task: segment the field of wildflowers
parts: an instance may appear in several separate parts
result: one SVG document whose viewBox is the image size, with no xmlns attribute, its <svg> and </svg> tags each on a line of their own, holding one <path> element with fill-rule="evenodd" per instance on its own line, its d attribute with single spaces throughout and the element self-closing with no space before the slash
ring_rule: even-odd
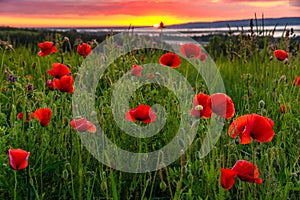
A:
<svg viewBox="0 0 300 200">
<path fill-rule="evenodd" d="M 291 43 L 287 34 L 278 41 L 271 37 L 262 37 L 250 30 L 249 33 L 241 33 L 235 41 L 230 34 L 226 47 L 226 54 L 216 55 L 208 45 L 208 53 L 198 45 L 190 43 L 180 45 L 179 54 L 158 49 L 137 50 L 123 55 L 111 64 L 100 79 L 96 93 L 95 109 L 91 115 L 96 116 L 107 137 L 119 146 L 130 151 L 145 151 L 150 152 L 161 148 L 173 138 L 180 124 L 180 104 L 176 96 L 165 87 L 150 83 L 136 90 L 129 103 L 130 109 L 125 112 L 124 121 L 143 127 L 156 122 L 159 118 L 157 112 L 150 107 L 155 104 L 163 105 L 167 113 L 166 124 L 157 135 L 149 138 L 129 138 L 114 121 L 114 116 L 111 110 L 111 98 L 114 85 L 128 71 L 132 77 L 143 77 L 147 63 L 157 63 L 163 68 L 170 68 L 184 75 L 190 84 L 195 95 L 188 114 L 199 122 L 194 140 L 186 151 L 182 150 L 180 158 L 168 166 L 161 167 L 157 170 L 143 173 L 131 173 L 123 172 L 113 163 L 107 166 L 98 161 L 83 145 L 78 134 L 96 134 L 97 130 L 96 124 L 84 116 L 74 118 L 72 111 L 79 105 L 72 104 L 72 95 L 77 89 L 74 83 L 82 63 L 98 45 L 97 41 L 77 41 L 73 46 L 67 37 L 58 34 L 37 42 L 35 46 L 12 46 L 13 41 L 0 41 L 1 95 L 0 111 L 0 199 L 265 199 L 300 199 L 300 120 L 299 113 L 300 71 L 299 66 L 300 62 L 299 43 Z M 210 94 L 204 80 L 196 75 L 195 71 L 185 58 L 194 59 L 200 64 L 206 62 L 211 52 L 225 85 L 226 93 L 216 93 Z M 209 122 L 214 115 L 224 124 L 220 138 L 210 153 L 203 158 L 199 153 Z M 150 73 L 145 75 L 150 80 L 168 74 Z M 107 46 L 107 51 L 114 53 L 116 46 Z"/>
</svg>

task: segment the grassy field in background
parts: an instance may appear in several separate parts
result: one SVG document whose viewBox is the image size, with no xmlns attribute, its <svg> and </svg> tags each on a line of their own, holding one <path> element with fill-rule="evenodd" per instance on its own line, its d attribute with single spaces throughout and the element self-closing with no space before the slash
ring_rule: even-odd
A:
<svg viewBox="0 0 300 200">
<path fill-rule="evenodd" d="M 140 174 L 134 174 L 118 171 L 104 165 L 93 157 L 81 143 L 80 138 L 70 125 L 73 115 L 72 95 L 55 90 L 50 92 L 45 83 L 51 77 L 45 72 L 51 68 L 52 63 L 59 62 L 69 66 L 75 78 L 84 58 L 76 52 L 76 43 L 72 42 L 72 51 L 63 45 L 65 35 L 51 36 L 43 40 L 55 40 L 60 52 L 44 57 L 38 56 L 38 43 L 44 41 L 35 41 L 36 44 L 18 45 L 9 50 L 4 43 L 0 47 L 1 90 L 0 115 L 0 199 L 13 199 L 16 184 L 17 199 L 174 199 L 258 199 L 266 200 L 283 199 L 300 199 L 300 123 L 299 110 L 300 87 L 292 84 L 295 77 L 300 75 L 300 47 L 298 42 L 291 43 L 288 34 L 280 39 L 257 37 L 256 33 L 250 32 L 234 37 L 229 34 L 226 41 L 223 41 L 222 46 L 218 46 L 217 38 L 211 39 L 211 43 L 205 48 L 213 58 L 225 84 L 226 94 L 232 98 L 235 108 L 234 118 L 226 121 L 220 138 L 215 148 L 205 157 L 200 159 L 198 154 L 207 128 L 208 120 L 200 119 L 200 125 L 195 139 L 190 147 L 181 158 L 169 166 L 157 171 Z M 113 86 L 124 73 L 131 70 L 133 64 L 157 63 L 163 52 L 158 50 L 153 53 L 146 51 L 131 52 L 116 60 L 108 69 L 99 83 L 98 94 L 95 110 L 100 123 L 108 136 L 121 146 L 132 150 L 138 141 L 134 141 L 118 128 L 111 112 L 110 97 Z M 180 112 L 176 96 L 166 88 L 153 85 L 147 85 L 136 92 L 130 103 L 132 107 L 142 103 L 151 105 L 157 103 L 165 106 L 168 114 L 167 122 L 161 133 L 146 141 L 149 148 L 158 149 L 172 139 L 178 128 L 178 113 Z M 227 135 L 227 128 L 236 117 L 252 113 L 256 113 L 274 120 L 275 135 L 272 141 L 267 143 L 253 142 L 247 145 L 240 145 L 237 139 L 233 139 Z M 224 190 L 220 183 L 221 168 L 231 168 L 237 160 L 247 160 L 257 165 L 264 184 L 258 185 L 236 179 L 233 189 Z M 17 183 L 14 177 L 14 170 L 10 167 L 7 153 L 10 148 L 20 148 L 30 152 L 29 165 L 26 169 L 17 172 Z M 16 119 L 19 112 L 32 112 L 41 107 L 51 108 L 53 116 L 48 127 L 42 127 L 37 120 L 27 122 Z M 176 70 L 186 76 L 196 93 L 207 92 L 205 83 L 193 75 L 193 68 L 183 61 Z M 278 61 L 273 54 L 274 49 L 285 49 L 289 54 L 288 62 Z M 17 77 L 17 81 L 12 83 L 7 80 L 10 73 Z M 286 114 L 279 111 L 282 104 L 287 106 Z M 27 89 L 28 84 L 33 84 L 34 91 L 30 93 Z M 7 41 L 13 44 L 17 41 Z"/>
</svg>

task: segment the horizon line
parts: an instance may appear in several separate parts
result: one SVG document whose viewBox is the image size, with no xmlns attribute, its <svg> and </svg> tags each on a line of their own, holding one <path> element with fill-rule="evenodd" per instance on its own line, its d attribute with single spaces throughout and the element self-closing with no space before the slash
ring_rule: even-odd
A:
<svg viewBox="0 0 300 200">
<path fill-rule="evenodd" d="M 79 29 L 98 28 L 115 28 L 126 29 L 124 28 L 130 29 L 131 27 L 138 28 L 150 28 L 154 26 L 152 25 L 139 25 L 135 26 L 131 24 L 127 25 L 123 25 L 109 26 L 14 26 L 0 25 L 0 28 L 22 28 L 27 29 L 25 28 L 32 29 L 58 29 L 62 28 L 69 29 Z M 215 23 L 230 22 L 234 22 L 251 20 L 251 19 L 259 21 L 266 20 L 279 19 L 296 18 L 300 18 L 300 16 L 295 16 L 293 17 L 280 17 L 256 18 L 248 18 L 228 20 L 217 20 L 208 22 L 206 21 L 192 21 L 184 23 L 168 24 L 166 25 L 167 27 L 172 26 L 177 26 L 190 24 L 201 23 L 206 24 Z"/>
</svg>

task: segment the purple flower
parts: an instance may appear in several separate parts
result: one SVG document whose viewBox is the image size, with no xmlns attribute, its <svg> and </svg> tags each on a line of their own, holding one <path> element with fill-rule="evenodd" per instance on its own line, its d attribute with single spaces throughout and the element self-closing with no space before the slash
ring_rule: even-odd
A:
<svg viewBox="0 0 300 200">
<path fill-rule="evenodd" d="M 29 92 L 33 91 L 33 84 L 29 83 L 27 86 L 27 91 Z"/>
<path fill-rule="evenodd" d="M 12 74 L 11 73 L 8 77 L 8 81 L 13 82 L 17 81 L 17 77 Z"/>
</svg>

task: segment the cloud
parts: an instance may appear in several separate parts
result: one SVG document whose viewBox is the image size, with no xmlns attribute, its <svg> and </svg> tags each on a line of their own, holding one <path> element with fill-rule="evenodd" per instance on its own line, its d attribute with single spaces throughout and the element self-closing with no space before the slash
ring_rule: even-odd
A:
<svg viewBox="0 0 300 200">
<path fill-rule="evenodd" d="M 283 3 L 299 6 L 299 0 L 261 0 L 257 1 L 251 0 L 204 0 L 200 1 L 190 0 L 140 0 L 114 0 L 110 1 L 104 0 L 60 0 L 42 0 L 0 0 L 0 16 L 31 17 L 43 18 L 82 19 L 95 16 L 134 16 L 138 17 L 143 16 L 167 16 L 175 17 L 178 19 L 195 19 L 199 20 L 208 19 L 206 20 L 219 18 L 218 19 L 223 20 L 235 18 L 245 18 L 244 16 L 250 17 L 256 12 L 261 12 L 266 14 L 278 12 L 282 16 L 289 11 L 281 12 L 283 8 L 277 5 Z M 267 7 L 270 5 L 274 5 L 271 7 Z"/>
<path fill-rule="evenodd" d="M 300 7 L 300 1 L 298 0 L 289 0 L 289 2 L 291 6 Z"/>
<path fill-rule="evenodd" d="M 245 2 L 250 3 L 265 2 L 287 2 L 287 0 L 223 0 L 223 2 L 234 3 L 238 3 Z"/>
<path fill-rule="evenodd" d="M 10 1 L 6 0 L 6 1 L 0 2 L 0 14 L 29 15 L 75 15 L 82 16 L 105 15 L 129 15 L 134 16 L 157 15 L 176 15 L 180 14 L 189 16 L 190 15 L 195 15 L 197 16 L 201 14 L 200 12 L 203 11 L 203 7 L 207 7 L 207 3 L 204 1 L 196 3 L 191 3 L 190 0 L 180 1 L 174 1 L 170 0 L 166 1 L 159 0 L 153 1 L 128 1 L 130 0 L 122 1 L 115 1 L 111 2 L 105 1 L 97 1 L 93 0 L 85 1 L 63 0 L 65 1 L 50 0 L 38 1 L 18 0 Z"/>
</svg>

